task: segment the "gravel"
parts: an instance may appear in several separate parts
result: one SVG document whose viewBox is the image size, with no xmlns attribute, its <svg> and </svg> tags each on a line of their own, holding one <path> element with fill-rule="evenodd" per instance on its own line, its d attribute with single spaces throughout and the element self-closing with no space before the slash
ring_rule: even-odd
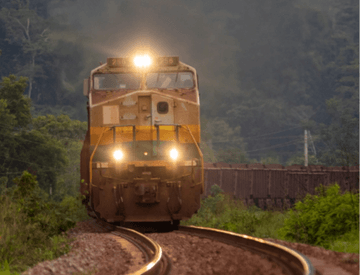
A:
<svg viewBox="0 0 360 275">
<path fill-rule="evenodd" d="M 151 238 L 160 244 L 166 254 L 171 258 L 173 265 L 171 274 L 177 275 L 184 274 L 205 274 L 209 275 L 214 274 L 243 274 L 256 275 L 265 274 L 269 275 L 284 274 L 279 266 L 266 257 L 261 256 L 249 251 L 243 249 L 205 238 L 172 232 L 163 234 L 156 233 L 146 234 Z"/>
<path fill-rule="evenodd" d="M 172 274 L 252 274 L 283 274 L 281 269 L 278 265 L 267 258 L 242 249 L 208 239 L 172 232 L 167 233 L 152 233 L 147 235 L 161 245 L 164 251 L 170 258 L 172 262 Z M 135 266 L 142 266 L 138 259 L 133 258 L 134 252 L 129 250 L 129 247 L 123 247 L 113 234 L 109 234 L 110 230 L 99 227 L 92 219 L 77 223 L 76 227 L 68 232 L 68 237 L 74 239 L 71 244 L 72 248 L 69 253 L 54 260 L 40 263 L 24 272 L 23 274 L 33 275 L 50 274 L 125 274 L 134 270 Z M 307 256 L 321 275 L 352 275 L 359 274 L 359 254 L 340 253 L 304 244 L 294 243 L 270 239 L 266 239 L 287 246 L 298 251 Z"/>
</svg>

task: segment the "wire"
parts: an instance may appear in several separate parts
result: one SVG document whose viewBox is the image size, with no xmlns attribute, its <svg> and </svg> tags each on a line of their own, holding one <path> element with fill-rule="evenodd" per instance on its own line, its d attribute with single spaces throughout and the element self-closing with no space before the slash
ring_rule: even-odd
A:
<svg viewBox="0 0 360 275">
<path fill-rule="evenodd" d="M 258 139 L 262 139 L 262 137 L 266 137 L 269 139 L 277 139 L 297 137 L 297 138 L 300 136 L 292 136 L 274 137 L 270 138 L 266 136 L 288 131 L 293 129 L 302 128 L 302 126 L 295 126 L 297 127 L 288 128 L 288 129 L 275 132 L 269 133 L 262 135 L 253 136 L 249 137 L 243 137 L 241 138 L 237 141 L 236 140 L 230 141 L 212 141 L 213 144 L 220 143 L 236 142 L 239 142 L 250 139 L 254 140 Z"/>
<path fill-rule="evenodd" d="M 276 145 L 264 148 L 248 151 L 246 153 L 258 151 L 260 151 L 273 148 L 279 148 L 284 147 L 295 144 L 302 142 L 302 140 L 297 140 L 299 141 L 293 141 L 286 143 Z"/>
<path fill-rule="evenodd" d="M 287 131 L 298 128 L 302 128 L 302 126 L 298 126 L 294 127 L 284 130 L 279 131 L 266 134 L 262 135 L 248 137 L 244 137 L 244 139 L 247 139 L 252 138 L 252 139 L 256 137 L 261 137 L 270 135 L 278 133 Z"/>
<path fill-rule="evenodd" d="M 300 136 L 298 135 L 296 136 L 290 136 L 274 137 L 264 137 L 256 138 L 252 138 L 252 140 L 267 139 L 277 139 L 294 138 L 299 138 Z M 235 141 L 212 141 L 211 143 L 213 144 L 222 143 L 237 142 Z M 239 142 L 243 140 L 244 139 L 237 141 Z"/>
</svg>

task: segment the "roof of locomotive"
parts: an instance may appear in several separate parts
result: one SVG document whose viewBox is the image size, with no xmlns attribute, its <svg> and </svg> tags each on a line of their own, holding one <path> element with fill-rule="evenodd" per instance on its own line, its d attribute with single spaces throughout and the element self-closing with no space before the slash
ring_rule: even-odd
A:
<svg viewBox="0 0 360 275">
<path fill-rule="evenodd" d="M 105 63 L 96 68 L 91 71 L 91 75 L 97 73 L 137 73 L 139 72 L 139 68 L 132 66 L 115 67 L 111 66 L 107 63 Z M 178 61 L 178 64 L 174 66 L 151 66 L 145 70 L 147 71 L 145 72 L 160 72 L 158 71 L 165 72 L 188 71 L 192 71 L 195 75 L 196 73 L 196 69 L 180 61 Z"/>
</svg>

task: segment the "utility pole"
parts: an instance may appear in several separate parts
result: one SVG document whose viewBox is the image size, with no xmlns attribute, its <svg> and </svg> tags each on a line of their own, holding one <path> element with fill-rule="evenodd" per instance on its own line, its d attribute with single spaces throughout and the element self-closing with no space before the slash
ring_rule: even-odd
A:
<svg viewBox="0 0 360 275">
<path fill-rule="evenodd" d="M 307 136 L 307 131 L 305 128 L 304 133 L 304 146 L 305 144 L 304 149 L 305 163 L 305 167 L 309 166 L 308 165 L 308 151 Z"/>
<path fill-rule="evenodd" d="M 313 151 L 316 157 L 316 151 L 313 141 L 310 130 L 309 131 L 309 136 L 312 146 Z"/>
</svg>

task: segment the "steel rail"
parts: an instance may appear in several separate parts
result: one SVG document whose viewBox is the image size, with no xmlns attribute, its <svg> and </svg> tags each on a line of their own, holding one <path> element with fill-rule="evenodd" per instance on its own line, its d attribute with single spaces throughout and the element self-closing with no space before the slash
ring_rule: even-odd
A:
<svg viewBox="0 0 360 275">
<path fill-rule="evenodd" d="M 157 243 L 145 235 L 138 232 L 138 231 L 131 229 L 113 225 L 98 219 L 97 219 L 96 223 L 101 226 L 108 228 L 110 227 L 112 231 L 110 233 L 124 238 L 130 242 L 138 248 L 144 255 L 147 263 L 135 272 L 129 274 L 133 275 L 165 275 L 170 274 L 171 268 L 171 262 L 169 258 L 163 252 L 161 246 Z"/>
<path fill-rule="evenodd" d="M 263 239 L 250 236 L 222 230 L 210 228 L 193 226 L 179 226 L 178 231 L 173 231 L 180 234 L 189 234 L 212 239 L 235 246 L 268 256 L 291 274 L 298 275 L 315 275 L 316 271 L 311 262 L 307 258 L 306 256 L 294 250 L 282 245 L 267 241 Z"/>
</svg>

